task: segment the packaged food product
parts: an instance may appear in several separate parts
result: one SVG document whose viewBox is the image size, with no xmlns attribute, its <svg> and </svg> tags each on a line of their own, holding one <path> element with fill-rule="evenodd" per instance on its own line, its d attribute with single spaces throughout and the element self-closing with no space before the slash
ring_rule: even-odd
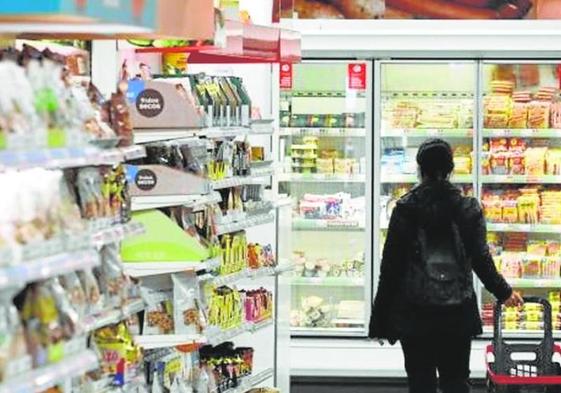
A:
<svg viewBox="0 0 561 393">
<path fill-rule="evenodd" d="M 198 294 L 198 282 L 197 277 L 191 274 L 184 273 L 182 274 L 176 274 L 172 275 L 173 287 L 173 292 L 174 306 L 173 304 L 175 334 L 201 334 L 206 326 L 206 322 L 201 307 Z"/>
<path fill-rule="evenodd" d="M 70 301 L 74 308 L 77 312 L 80 319 L 84 318 L 88 310 L 88 304 L 86 298 L 86 294 L 77 273 L 71 272 L 60 277 L 59 279 L 61 284 L 68 294 Z"/>
<path fill-rule="evenodd" d="M 135 375 L 134 370 L 138 370 L 142 364 L 142 351 L 135 343 L 125 323 L 122 322 L 115 325 L 111 325 L 100 329 L 95 332 L 93 336 L 93 340 L 101 356 L 101 369 L 106 373 L 114 377 L 115 383 L 119 386 L 126 384 L 130 378 Z M 124 368 L 123 372 L 119 368 Z M 118 374 L 123 373 L 123 375 Z"/>
<path fill-rule="evenodd" d="M 527 127 L 528 109 L 528 105 L 523 102 L 514 102 L 511 116 L 508 122 L 508 127 L 512 129 L 523 129 Z M 516 101 L 516 98 L 513 99 Z"/>
<path fill-rule="evenodd" d="M 7 296 L 3 296 L 0 300 L 0 372 L 0 382 L 4 381 L 27 371 L 31 368 L 31 358 L 28 353 L 23 326 L 16 308 Z"/>
<path fill-rule="evenodd" d="M 105 294 L 106 302 L 110 307 L 120 307 L 128 300 L 127 281 L 125 277 L 121 260 L 119 246 L 116 244 L 104 245 L 100 251 L 101 261 L 101 267 L 94 270 L 96 274 L 101 287 L 101 291 Z"/>
<path fill-rule="evenodd" d="M 147 288 L 143 288 L 143 298 L 147 304 L 142 332 L 145 335 L 152 335 L 169 334 L 173 333 L 174 327 L 172 297 L 172 293 L 165 291 L 159 291 Z"/>
<path fill-rule="evenodd" d="M 542 271 L 541 272 L 542 264 L 542 258 L 538 256 L 530 255 L 526 255 L 526 256 L 522 263 L 522 277 L 527 278 L 534 278 L 541 277 Z"/>
<path fill-rule="evenodd" d="M 550 111 L 551 103 L 543 101 L 533 101 L 529 104 L 528 111 L 528 127 L 531 128 L 541 129 L 542 128 L 549 128 L 549 123 Z"/>
<path fill-rule="evenodd" d="M 86 308 L 85 313 L 88 315 L 94 315 L 100 312 L 104 309 L 105 305 L 105 298 L 100 289 L 96 278 L 92 270 L 84 270 L 77 273 L 85 293 L 86 304 Z"/>
</svg>

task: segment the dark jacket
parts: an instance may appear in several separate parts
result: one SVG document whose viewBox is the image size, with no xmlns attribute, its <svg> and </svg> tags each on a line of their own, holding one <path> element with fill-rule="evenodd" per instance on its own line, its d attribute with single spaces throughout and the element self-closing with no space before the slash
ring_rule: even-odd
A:
<svg viewBox="0 0 561 393">
<path fill-rule="evenodd" d="M 394 341 L 404 337 L 414 337 L 447 334 L 475 336 L 482 333 L 482 324 L 474 290 L 472 298 L 460 306 L 440 307 L 416 306 L 407 301 L 405 294 L 407 290 L 403 280 L 407 267 L 409 255 L 413 255 L 408 248 L 414 247 L 414 236 L 417 236 L 416 222 L 423 222 L 423 225 L 438 225 L 453 214 L 458 224 L 466 252 L 474 271 L 485 286 L 498 300 L 505 301 L 512 293 L 512 289 L 497 271 L 487 245 L 485 220 L 479 203 L 475 198 L 463 197 L 458 189 L 446 181 L 436 181 L 419 185 L 399 200 L 392 214 L 384 248 L 377 294 L 373 305 L 369 336 L 373 338 L 384 338 Z"/>
</svg>

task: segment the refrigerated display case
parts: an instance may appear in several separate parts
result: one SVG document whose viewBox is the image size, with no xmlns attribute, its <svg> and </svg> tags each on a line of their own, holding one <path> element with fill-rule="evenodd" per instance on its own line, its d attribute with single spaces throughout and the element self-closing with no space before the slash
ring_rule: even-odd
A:
<svg viewBox="0 0 561 393">
<path fill-rule="evenodd" d="M 370 313 L 371 283 L 371 212 L 371 127 L 371 64 L 364 62 L 331 62 L 308 62 L 292 66 L 291 88 L 281 90 L 280 107 L 281 138 L 280 143 L 282 173 L 279 177 L 279 191 L 292 197 L 292 227 L 290 233 L 292 252 L 291 258 L 296 268 L 292 283 L 291 330 L 293 335 L 365 336 Z"/>
<path fill-rule="evenodd" d="M 554 327 L 557 336 L 561 336 L 560 299 L 561 279 L 561 104 L 559 93 L 561 67 L 556 63 L 504 62 L 486 62 L 481 65 L 482 96 L 480 101 L 481 125 L 480 177 L 481 199 L 488 224 L 488 240 L 498 268 L 515 289 L 526 295 L 537 295 L 547 298 L 552 302 Z M 543 325 L 543 311 L 534 305 L 527 305 L 522 310 L 504 309 L 503 314 L 506 329 L 510 335 L 525 337 L 539 332 Z M 482 290 L 482 315 L 487 333 L 491 331 L 493 313 L 492 308 L 493 299 L 487 291 Z"/>
<path fill-rule="evenodd" d="M 455 167 L 451 180 L 469 194 L 480 198 L 488 226 L 488 241 L 497 267 L 515 289 L 526 295 L 538 295 L 548 298 L 553 304 L 553 319 L 557 337 L 561 337 L 561 104 L 559 92 L 561 67 L 553 63 L 484 62 L 480 61 L 381 61 L 376 63 L 375 78 L 381 82 L 376 84 L 375 101 L 379 109 L 375 122 L 374 167 L 375 227 L 378 241 L 374 243 L 374 275 L 377 282 L 385 234 L 395 202 L 418 182 L 415 157 L 419 145 L 428 137 L 441 137 L 453 146 Z M 541 334 L 543 311 L 533 305 L 519 310 L 503 309 L 507 336 L 528 337 Z M 494 299 L 478 281 L 476 288 L 487 338 L 491 334 Z"/>
</svg>

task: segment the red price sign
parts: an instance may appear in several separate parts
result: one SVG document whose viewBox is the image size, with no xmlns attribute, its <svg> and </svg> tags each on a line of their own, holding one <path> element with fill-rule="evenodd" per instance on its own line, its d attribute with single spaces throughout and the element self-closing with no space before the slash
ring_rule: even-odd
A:
<svg viewBox="0 0 561 393">
<path fill-rule="evenodd" d="M 352 63 L 348 65 L 348 88 L 356 90 L 366 90 L 366 64 L 362 63 Z"/>
<path fill-rule="evenodd" d="M 281 63 L 280 66 L 280 77 L 279 75 L 280 80 L 279 81 L 281 90 L 282 89 L 292 89 L 293 85 L 293 65 L 290 63 Z"/>
</svg>

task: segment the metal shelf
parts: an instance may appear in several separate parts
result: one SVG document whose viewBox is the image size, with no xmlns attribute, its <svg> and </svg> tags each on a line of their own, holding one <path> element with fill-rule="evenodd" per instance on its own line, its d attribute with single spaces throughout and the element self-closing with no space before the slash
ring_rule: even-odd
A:
<svg viewBox="0 0 561 393">
<path fill-rule="evenodd" d="M 238 327 L 226 330 L 214 327 L 209 327 L 203 334 L 183 335 L 177 335 L 173 334 L 167 335 L 139 335 L 134 337 L 135 343 L 145 349 L 151 349 L 171 347 L 194 343 L 217 345 L 223 342 L 228 341 L 244 333 L 254 333 L 259 330 L 264 329 L 273 325 L 274 321 L 270 319 L 257 323 L 245 323 Z"/>
<path fill-rule="evenodd" d="M 91 332 L 106 326 L 114 324 L 126 319 L 133 315 L 142 311 L 145 309 L 145 302 L 141 299 L 137 299 L 121 307 L 117 308 L 108 309 L 96 314 L 86 317 L 83 322 L 83 327 L 86 332 Z"/>
<path fill-rule="evenodd" d="M 220 127 L 184 129 L 169 128 L 155 129 L 134 129 L 134 143 L 143 144 L 173 140 L 205 137 L 210 139 L 221 138 L 233 138 L 242 136 L 261 135 L 272 135 L 274 131 L 272 125 L 263 126 L 263 125 L 256 124 L 249 127 Z"/>
<path fill-rule="evenodd" d="M 516 232 L 539 233 L 561 233 L 561 225 L 547 224 L 517 224 L 495 223 L 488 223 L 487 226 L 488 231 L 503 232 Z"/>
<path fill-rule="evenodd" d="M 132 196 L 132 210 L 135 211 L 148 210 L 166 207 L 177 206 L 183 206 L 195 208 L 199 206 L 210 204 L 218 203 L 222 201 L 221 197 L 219 193 L 214 192 L 206 195 L 176 195 L 154 196 Z"/>
<path fill-rule="evenodd" d="M 308 230 L 312 231 L 315 230 L 346 231 L 361 231 L 365 230 L 364 225 L 360 225 L 359 221 L 332 219 L 334 220 L 320 219 L 314 219 L 294 218 L 292 228 L 294 230 L 299 230 L 303 231 Z"/>
<path fill-rule="evenodd" d="M 365 281 L 364 277 L 294 277 L 290 280 L 292 285 L 303 286 L 313 286 L 336 287 L 361 287 L 361 288 L 365 286 Z"/>
<path fill-rule="evenodd" d="M 254 280 L 263 277 L 272 276 L 292 270 L 294 265 L 289 264 L 285 265 L 281 265 L 274 267 L 264 267 L 257 269 L 246 268 L 239 272 L 221 276 L 214 276 L 210 273 L 198 277 L 200 281 L 210 282 L 215 286 L 219 287 L 220 286 L 231 285 L 241 281 L 250 279 Z"/>
<path fill-rule="evenodd" d="M 381 131 L 381 137 L 418 137 L 425 138 L 429 137 L 452 138 L 472 138 L 474 134 L 474 129 L 443 129 L 433 128 L 429 129 L 411 128 L 405 129 L 386 129 Z"/>
<path fill-rule="evenodd" d="M 483 175 L 482 178 L 482 183 L 485 184 L 561 184 L 561 176 L 555 175 L 543 175 L 539 176 L 521 175 Z"/>
<path fill-rule="evenodd" d="M 79 270 L 88 269 L 97 266 L 101 263 L 98 252 L 92 250 L 81 251 L 58 254 L 52 256 L 29 261 L 12 266 L 0 268 L 0 289 L 18 287 L 25 285 L 25 284 L 65 274 Z"/>
<path fill-rule="evenodd" d="M 561 129 L 483 129 L 482 133 L 483 137 L 513 137 L 536 138 L 561 138 Z"/>
<path fill-rule="evenodd" d="M 382 174 L 381 183 L 418 183 L 419 181 L 417 174 Z M 471 184 L 475 181 L 473 175 L 453 175 L 451 179 L 451 183 L 462 184 Z"/>
<path fill-rule="evenodd" d="M 220 224 L 216 224 L 216 234 L 219 235 L 235 232 L 252 227 L 256 226 L 270 223 L 275 221 L 275 215 L 274 211 L 268 213 L 252 216 L 247 217 L 239 221 L 235 221 L 230 223 Z"/>
<path fill-rule="evenodd" d="M 36 369 L 13 378 L 1 384 L 0 385 L 0 393 L 28 393 L 44 391 L 54 386 L 64 379 L 69 379 L 80 376 L 99 367 L 99 363 L 97 355 L 92 350 L 86 350 L 82 352 L 65 358 L 57 363 Z"/>
<path fill-rule="evenodd" d="M 284 173 L 279 175 L 278 176 L 279 182 L 311 183 L 323 182 L 326 183 L 366 183 L 366 175 L 362 174 L 355 175 L 335 174 L 318 174 L 320 173 L 312 174 Z"/>
<path fill-rule="evenodd" d="M 529 279 L 521 278 L 516 279 L 507 279 L 508 283 L 515 288 L 561 288 L 561 278 L 549 279 L 541 278 Z"/>
<path fill-rule="evenodd" d="M 77 147 L 45 149 L 37 149 L 17 151 L 8 150 L 0 151 L 0 169 L 28 169 L 36 167 L 40 167 L 48 169 L 61 169 L 87 166 L 110 165 L 116 164 L 130 159 L 144 157 L 146 153 L 142 147 L 132 147 L 122 148 L 102 149 L 91 147 Z"/>
<path fill-rule="evenodd" d="M 254 184 L 263 184 L 263 179 L 268 177 L 273 176 L 275 171 L 273 166 L 267 166 L 265 167 L 260 167 L 252 168 L 252 172 L 251 175 L 245 176 L 236 176 L 219 180 L 212 181 L 211 184 L 212 188 L 215 190 Z"/>
<path fill-rule="evenodd" d="M 133 277 L 142 277 L 176 273 L 188 271 L 196 271 L 194 272 L 217 269 L 220 265 L 220 260 L 217 258 L 212 258 L 206 261 L 160 262 L 152 262 L 122 263 L 126 274 Z"/>
<path fill-rule="evenodd" d="M 280 137 L 299 136 L 307 136 L 330 137 L 341 137 L 345 138 L 352 137 L 362 138 L 366 136 L 366 128 L 289 128 L 280 128 Z"/>
</svg>

